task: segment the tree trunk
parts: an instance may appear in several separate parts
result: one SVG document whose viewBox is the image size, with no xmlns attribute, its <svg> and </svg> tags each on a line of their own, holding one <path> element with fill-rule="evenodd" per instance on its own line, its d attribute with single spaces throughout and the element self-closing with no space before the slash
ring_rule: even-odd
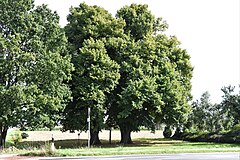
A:
<svg viewBox="0 0 240 160">
<path fill-rule="evenodd" d="M 121 138 L 121 139 L 120 143 L 123 144 L 132 144 L 133 143 L 131 139 L 131 129 L 129 127 L 125 126 L 120 126 Z"/>
<path fill-rule="evenodd" d="M 93 145 L 97 145 L 101 144 L 101 142 L 99 138 L 99 131 L 91 131 L 90 144 Z"/>
<path fill-rule="evenodd" d="M 109 144 L 111 144 L 111 134 L 112 128 L 110 126 L 109 131 Z"/>
<path fill-rule="evenodd" d="M 6 138 L 7 134 L 8 128 L 7 126 L 0 125 L 0 150 L 4 149 L 5 147 Z"/>
<path fill-rule="evenodd" d="M 177 139 L 181 139 L 182 138 L 183 132 L 180 127 L 177 127 L 173 136 L 171 137 Z"/>
</svg>

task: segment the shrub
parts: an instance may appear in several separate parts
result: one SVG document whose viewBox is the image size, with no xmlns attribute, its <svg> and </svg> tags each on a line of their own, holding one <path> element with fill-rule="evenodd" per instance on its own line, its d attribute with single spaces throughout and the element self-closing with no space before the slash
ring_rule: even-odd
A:
<svg viewBox="0 0 240 160">
<path fill-rule="evenodd" d="M 10 139 L 15 145 L 20 142 L 22 141 L 22 137 L 19 131 L 14 132 L 12 135 L 11 133 Z"/>
<path fill-rule="evenodd" d="M 177 127 L 175 132 L 173 136 L 172 137 L 177 139 L 182 138 L 183 134 L 183 132 L 180 127 Z"/>
<path fill-rule="evenodd" d="M 232 129 L 231 132 L 236 134 L 240 134 L 240 124 L 236 124 Z"/>
<path fill-rule="evenodd" d="M 167 126 L 164 128 L 163 135 L 165 138 L 170 138 L 172 134 L 172 130 L 171 130 L 170 126 Z"/>
<path fill-rule="evenodd" d="M 25 139 L 30 136 L 26 133 L 24 132 L 22 133 L 21 134 L 22 139 Z"/>
</svg>

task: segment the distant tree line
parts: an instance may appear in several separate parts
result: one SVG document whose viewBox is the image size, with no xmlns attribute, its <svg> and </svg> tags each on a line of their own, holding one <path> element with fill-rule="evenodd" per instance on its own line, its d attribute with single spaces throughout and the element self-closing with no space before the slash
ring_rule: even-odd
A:
<svg viewBox="0 0 240 160">
<path fill-rule="evenodd" d="M 210 96 L 209 92 L 207 92 L 203 93 L 200 99 L 192 103 L 192 110 L 188 117 L 188 122 L 184 125 L 184 129 L 188 132 L 198 132 L 218 133 L 232 130 L 235 126 L 240 124 L 240 91 L 238 92 L 235 91 L 235 87 L 231 86 L 227 86 L 229 87 L 223 87 L 222 90 L 223 94 L 221 103 L 216 104 L 218 103 L 213 104 L 210 100 Z"/>
</svg>

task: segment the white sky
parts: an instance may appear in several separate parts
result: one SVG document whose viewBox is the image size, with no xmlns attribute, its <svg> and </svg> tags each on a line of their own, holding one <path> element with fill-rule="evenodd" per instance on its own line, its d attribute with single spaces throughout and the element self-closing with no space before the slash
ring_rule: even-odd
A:
<svg viewBox="0 0 240 160">
<path fill-rule="evenodd" d="M 47 4 L 52 10 L 57 11 L 60 16 L 60 23 L 62 27 L 67 23 L 66 16 L 68 15 L 70 6 L 77 6 L 81 3 L 84 2 L 89 5 L 97 5 L 104 8 L 114 15 L 118 9 L 125 5 L 130 5 L 131 3 L 144 4 L 148 4 L 149 10 L 157 17 L 162 17 L 169 25 L 168 34 L 177 36 L 182 43 L 182 47 L 186 49 L 191 56 L 191 62 L 194 67 L 194 70 L 192 82 L 192 92 L 194 99 L 198 99 L 203 92 L 210 91 L 212 102 L 220 102 L 221 100 L 222 93 L 220 89 L 224 86 L 233 85 L 237 86 L 240 82 L 240 4 L 239 0 L 84 0 L 86 1 L 78 0 L 35 0 L 35 4 L 39 5 L 43 3 Z"/>
</svg>

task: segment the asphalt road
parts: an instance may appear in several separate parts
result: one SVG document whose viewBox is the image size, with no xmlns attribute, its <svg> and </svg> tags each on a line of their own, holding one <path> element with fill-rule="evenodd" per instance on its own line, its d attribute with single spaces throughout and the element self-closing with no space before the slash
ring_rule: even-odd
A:
<svg viewBox="0 0 240 160">
<path fill-rule="evenodd" d="M 240 160 L 240 153 L 228 152 L 224 153 L 195 153 L 175 154 L 165 154 L 145 155 L 134 155 L 114 156 L 98 156 L 70 157 L 65 157 L 46 158 L 41 158 L 38 160 L 136 160 L 134 159 L 141 160 Z"/>
</svg>

